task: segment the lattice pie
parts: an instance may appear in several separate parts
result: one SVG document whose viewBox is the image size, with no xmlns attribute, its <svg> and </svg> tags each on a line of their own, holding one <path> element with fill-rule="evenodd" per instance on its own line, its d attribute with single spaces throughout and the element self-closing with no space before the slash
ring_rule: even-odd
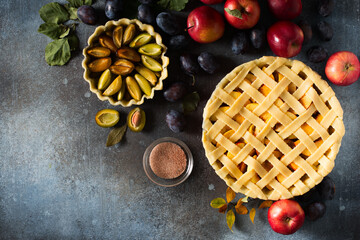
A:
<svg viewBox="0 0 360 240">
<path fill-rule="evenodd" d="M 302 62 L 276 57 L 265 57 L 246 63 L 236 68 L 221 80 L 206 105 L 203 116 L 203 144 L 207 158 L 216 172 L 233 190 L 254 198 L 277 200 L 291 198 L 295 196 L 304 194 L 321 181 L 333 169 L 335 158 L 339 150 L 342 138 L 345 132 L 342 118 L 343 112 L 339 102 L 330 86 L 321 77 Z"/>
</svg>

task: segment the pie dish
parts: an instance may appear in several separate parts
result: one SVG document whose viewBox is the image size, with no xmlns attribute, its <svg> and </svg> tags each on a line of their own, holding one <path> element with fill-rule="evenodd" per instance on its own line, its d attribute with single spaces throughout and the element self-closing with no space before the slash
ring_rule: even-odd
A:
<svg viewBox="0 0 360 240">
<path fill-rule="evenodd" d="M 330 86 L 316 73 L 300 61 L 277 57 L 266 57 L 248 62 L 237 67 L 220 81 L 207 103 L 203 115 L 203 133 L 202 140 L 206 155 L 210 164 L 216 172 L 235 192 L 239 192 L 253 198 L 274 200 L 285 199 L 304 194 L 320 182 L 334 168 L 334 161 L 340 147 L 342 138 L 345 133 L 343 121 L 343 111 L 339 102 Z"/>
<path fill-rule="evenodd" d="M 160 34 L 154 31 L 154 28 L 150 25 L 141 23 L 141 22 L 135 19 L 128 19 L 124 18 L 117 21 L 110 20 L 104 25 L 97 27 L 92 35 L 88 38 L 88 46 L 85 48 L 83 50 L 84 59 L 82 63 L 82 66 L 85 70 L 83 75 L 84 79 L 88 82 L 90 87 L 90 91 L 96 94 L 99 99 L 103 101 L 109 101 L 113 105 L 121 105 L 125 107 L 128 107 L 132 105 L 141 105 L 145 99 L 152 99 L 154 96 L 156 90 L 163 90 L 163 80 L 167 78 L 168 74 L 167 67 L 169 63 L 169 58 L 165 56 L 167 48 L 162 42 L 162 38 Z M 156 84 L 151 88 L 151 92 L 149 95 L 143 94 L 139 100 L 131 99 L 127 99 L 117 100 L 116 97 L 110 96 L 105 96 L 97 87 L 99 79 L 99 73 L 92 73 L 87 65 L 91 62 L 92 58 L 88 53 L 88 49 L 94 46 L 99 46 L 99 36 L 110 32 L 118 26 L 125 27 L 133 23 L 136 26 L 138 35 L 142 33 L 149 33 L 153 39 L 150 43 L 154 42 L 162 47 L 162 52 L 159 58 L 162 64 L 162 68 L 161 72 L 158 72 L 158 79 Z M 135 71 L 131 74 L 134 75 Z"/>
</svg>

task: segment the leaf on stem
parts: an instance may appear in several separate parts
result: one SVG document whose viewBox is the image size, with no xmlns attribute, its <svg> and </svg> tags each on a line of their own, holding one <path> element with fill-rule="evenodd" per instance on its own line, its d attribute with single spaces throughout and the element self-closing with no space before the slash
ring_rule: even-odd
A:
<svg viewBox="0 0 360 240">
<path fill-rule="evenodd" d="M 265 200 L 267 201 L 263 201 L 258 208 L 260 209 L 263 208 L 268 208 L 272 205 L 273 201 L 269 200 Z"/>
<path fill-rule="evenodd" d="M 127 124 L 122 125 L 124 126 L 118 127 L 117 127 L 111 130 L 108 136 L 106 144 L 106 147 L 112 146 L 120 142 L 122 139 L 125 133 L 127 128 Z"/>
<path fill-rule="evenodd" d="M 47 63 L 51 66 L 58 65 L 62 65 L 66 64 L 69 60 L 71 56 L 70 50 L 70 46 L 68 40 L 69 39 L 58 39 L 48 44 L 45 49 L 45 59 Z"/>
<path fill-rule="evenodd" d="M 229 186 L 226 191 L 226 199 L 229 204 L 234 198 L 235 198 L 236 194 Z"/>
<path fill-rule="evenodd" d="M 242 19 L 242 15 L 241 11 L 237 9 L 233 9 L 225 8 L 225 11 L 229 14 L 237 18 Z"/>
<path fill-rule="evenodd" d="M 164 8 L 171 10 L 180 11 L 184 9 L 188 1 L 189 0 L 160 0 L 156 3 L 159 5 Z"/>
<path fill-rule="evenodd" d="M 225 213 L 227 209 L 228 205 L 226 204 L 225 204 L 219 208 L 219 212 L 221 213 Z"/>
<path fill-rule="evenodd" d="M 60 38 L 64 38 L 69 35 L 70 31 L 70 29 L 68 26 L 67 29 L 58 37 Z"/>
<path fill-rule="evenodd" d="M 248 209 L 243 205 L 242 206 L 243 202 L 242 203 L 241 198 L 237 203 L 235 207 L 236 212 L 241 215 L 244 215 L 248 213 Z"/>
<path fill-rule="evenodd" d="M 233 211 L 234 210 L 229 210 L 226 215 L 226 218 L 227 224 L 231 231 L 233 232 L 232 228 L 235 221 L 235 215 Z"/>
<path fill-rule="evenodd" d="M 253 224 L 254 224 L 254 220 L 256 212 L 255 208 L 253 208 L 250 210 L 249 217 Z"/>
<path fill-rule="evenodd" d="M 240 198 L 235 206 L 235 209 L 238 214 L 243 215 L 248 213 L 248 210 L 243 204 L 242 198 L 241 200 Z"/>
<path fill-rule="evenodd" d="M 40 17 L 42 18 L 44 22 L 49 23 L 61 23 L 65 22 L 69 20 L 69 14 L 65 7 L 60 4 L 56 2 L 52 2 L 45 5 L 39 10 Z"/>
<path fill-rule="evenodd" d="M 71 7 L 76 8 L 77 8 L 84 5 L 90 5 L 88 6 L 92 5 L 92 0 L 67 0 L 69 3 Z"/>
<path fill-rule="evenodd" d="M 77 8 L 70 6 L 70 4 L 65 4 L 64 6 L 67 10 L 69 14 L 69 18 L 72 20 L 76 20 L 78 18 L 77 13 Z"/>
<path fill-rule="evenodd" d="M 70 28 L 66 26 L 62 25 L 59 25 L 55 23 L 44 23 L 40 25 L 38 29 L 38 32 L 43 34 L 55 40 L 60 38 L 60 36 L 64 34 L 66 31 L 70 30 Z"/>
<path fill-rule="evenodd" d="M 217 198 L 213 199 L 210 203 L 210 206 L 213 208 L 219 208 L 223 206 L 225 203 L 226 205 L 226 203 L 225 199 L 221 198 Z"/>
<path fill-rule="evenodd" d="M 242 205 L 243 203 L 241 198 L 237 201 L 237 205 L 236 203 L 235 207 L 238 206 Z"/>
</svg>

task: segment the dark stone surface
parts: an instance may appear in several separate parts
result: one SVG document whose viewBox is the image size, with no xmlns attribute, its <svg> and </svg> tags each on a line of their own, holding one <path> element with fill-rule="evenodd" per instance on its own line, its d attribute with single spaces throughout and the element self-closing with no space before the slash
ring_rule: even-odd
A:
<svg viewBox="0 0 360 240">
<path fill-rule="evenodd" d="M 230 40 L 235 30 L 227 25 L 225 36 L 217 42 L 204 45 L 194 44 L 190 51 L 198 54 L 206 50 L 217 56 L 221 63 L 221 70 L 211 76 L 203 73 L 196 77 L 196 86 L 202 99 L 197 111 L 187 116 L 188 124 L 185 132 L 178 134 L 172 133 L 165 124 L 165 113 L 171 109 L 181 109 L 178 103 L 167 103 L 159 91 L 153 100 L 145 102 L 142 107 L 147 115 L 147 125 L 142 133 L 127 132 L 125 140 L 116 146 L 106 149 L 105 142 L 109 130 L 98 127 L 94 120 L 96 112 L 104 108 L 114 108 L 121 112 L 121 123 L 125 122 L 126 115 L 133 108 L 112 107 L 109 103 L 99 101 L 95 94 L 90 93 L 88 85 L 82 78 L 83 71 L 81 67 L 82 56 L 79 50 L 65 67 L 49 67 L 44 60 L 44 48 L 50 40 L 36 31 L 41 22 L 38 12 L 41 6 L 50 1 L 32 1 L 16 0 L 0 2 L 0 40 L 1 44 L 0 89 L 0 239 L 360 239 L 360 173 L 359 169 L 360 111 L 360 81 L 348 87 L 332 86 L 344 110 L 344 121 L 347 131 L 331 175 L 337 187 L 334 200 L 326 202 L 327 210 L 323 218 L 315 222 L 306 221 L 303 227 L 292 236 L 281 236 L 273 232 L 267 223 L 266 210 L 258 210 L 253 225 L 247 216 L 238 216 L 233 234 L 226 226 L 225 216 L 208 206 L 214 197 L 224 197 L 226 186 L 209 165 L 201 144 L 201 134 L 202 110 L 213 89 L 225 74 L 241 63 L 273 53 L 268 48 L 260 51 L 252 50 L 245 55 L 235 56 L 231 53 Z M 142 155 L 148 145 L 154 140 L 166 136 L 176 137 L 187 143 L 195 157 L 194 169 L 189 179 L 178 187 L 165 188 L 154 185 L 146 176 L 142 168 Z M 314 64 L 307 60 L 306 51 L 314 45 L 323 45 L 331 54 L 340 50 L 349 50 L 360 56 L 360 1 L 336 1 L 335 11 L 326 19 L 334 28 L 334 38 L 329 42 L 322 42 L 316 32 L 311 42 L 303 46 L 303 50 L 295 59 L 303 61 L 324 77 L 324 63 Z M 316 0 L 305 0 L 301 17 L 309 21 L 313 26 L 324 18 L 316 13 Z M 172 60 L 167 84 L 180 80 L 192 81 L 179 70 L 178 53 L 168 53 Z M 77 31 L 82 49 L 95 27 L 79 24 Z M 266 1 L 261 1 L 262 9 L 261 21 L 267 26 L 275 21 L 267 11 Z M 96 1 L 95 8 L 102 12 L 104 1 Z M 193 1 L 188 5 L 187 10 L 201 4 Z M 221 10 L 221 4 L 215 7 Z"/>
</svg>

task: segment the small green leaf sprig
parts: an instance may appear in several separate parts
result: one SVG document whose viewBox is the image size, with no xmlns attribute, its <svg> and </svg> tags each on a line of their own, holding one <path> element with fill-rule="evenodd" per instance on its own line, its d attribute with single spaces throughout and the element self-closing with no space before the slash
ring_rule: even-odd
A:
<svg viewBox="0 0 360 240">
<path fill-rule="evenodd" d="M 218 211 L 221 213 L 226 213 L 226 221 L 229 228 L 233 233 L 232 227 L 235 222 L 235 217 L 234 208 L 236 212 L 236 213 L 240 215 L 245 215 L 249 213 L 249 217 L 253 224 L 254 224 L 254 220 L 256 212 L 255 208 L 250 209 L 250 213 L 244 203 L 248 203 L 248 197 L 240 198 L 236 203 L 232 202 L 235 198 L 236 194 L 229 186 L 226 191 L 226 200 L 222 198 L 217 198 L 213 199 L 210 203 L 210 206 L 213 208 L 219 209 Z M 258 209 L 267 208 L 268 208 L 272 205 L 273 201 L 267 200 L 265 201 L 264 201 L 259 205 Z"/>
<path fill-rule="evenodd" d="M 63 5 L 57 2 L 48 3 L 42 7 L 39 11 L 40 16 L 44 22 L 44 23 L 39 26 L 38 32 L 43 34 L 49 37 L 54 40 L 47 45 L 45 49 L 45 59 L 47 63 L 51 66 L 58 65 L 64 65 L 70 60 L 71 56 L 71 51 L 78 49 L 79 45 L 79 40 L 75 33 L 76 23 L 64 24 L 70 20 L 77 20 L 77 8 L 83 5 L 91 5 L 93 0 L 67 0 L 68 4 Z"/>
<path fill-rule="evenodd" d="M 242 12 L 241 11 L 237 9 L 233 9 L 225 8 L 225 11 L 229 14 L 237 18 L 242 19 L 243 19 L 242 14 Z"/>
<path fill-rule="evenodd" d="M 120 127 L 116 127 L 110 131 L 110 132 L 107 139 L 106 146 L 107 147 L 109 147 L 118 144 L 123 138 L 126 132 L 127 128 L 127 124 L 124 124 L 124 125 Z"/>
<path fill-rule="evenodd" d="M 183 10 L 188 2 L 188 0 L 160 0 L 156 3 L 162 7 L 170 10 L 179 11 Z"/>
</svg>

